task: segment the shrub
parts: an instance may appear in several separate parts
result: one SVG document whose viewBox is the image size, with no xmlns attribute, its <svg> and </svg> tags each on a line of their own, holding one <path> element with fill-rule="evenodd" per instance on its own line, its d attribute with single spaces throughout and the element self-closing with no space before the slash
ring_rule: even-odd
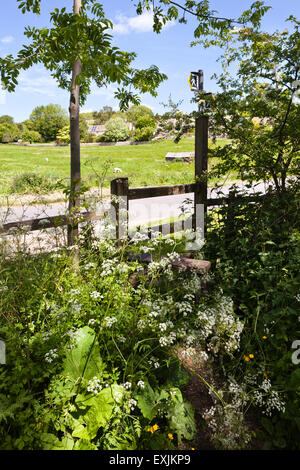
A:
<svg viewBox="0 0 300 470">
<path fill-rule="evenodd" d="M 95 143 L 96 141 L 96 135 L 92 134 L 93 133 L 88 133 L 84 139 L 83 140 L 84 143 Z"/>
<path fill-rule="evenodd" d="M 7 131 L 3 133 L 2 138 L 2 143 L 10 143 L 14 141 L 14 138 L 11 132 L 9 131 Z"/>
<path fill-rule="evenodd" d="M 105 142 L 105 138 L 104 134 L 102 134 L 97 137 L 96 138 L 96 142 L 100 142 L 98 143 L 102 142 Z"/>
<path fill-rule="evenodd" d="M 64 127 L 57 133 L 56 138 L 56 140 L 58 144 L 66 144 L 70 143 L 70 126 L 68 125 Z"/>
<path fill-rule="evenodd" d="M 150 119 L 154 119 L 154 115 L 151 109 L 145 106 L 141 105 L 133 105 L 127 112 L 127 120 L 136 124 L 137 120 L 142 117 L 149 117 Z"/>
<path fill-rule="evenodd" d="M 156 124 L 155 119 L 150 117 L 151 116 L 143 116 L 139 118 L 138 118 L 136 122 L 135 127 L 136 129 L 140 129 L 148 127 L 153 127 L 154 129 L 156 128 Z"/>
<path fill-rule="evenodd" d="M 299 308 L 300 297 L 299 289 L 300 240 L 299 185 L 288 190 L 280 199 L 276 193 L 269 194 L 254 204 L 243 204 L 237 202 L 217 210 L 218 216 L 211 215 L 205 248 L 207 259 L 216 260 L 215 265 L 216 281 L 222 286 L 224 293 L 233 299 L 236 312 L 245 323 L 245 328 L 241 338 L 241 352 L 231 361 L 226 364 L 227 375 L 235 375 L 236 382 L 242 382 L 245 388 L 260 387 L 253 397 L 254 404 L 261 409 L 262 417 L 256 412 L 260 426 L 259 437 L 264 440 L 266 448 L 282 448 L 295 449 L 299 448 L 299 437 L 300 407 L 300 397 L 299 393 L 300 379 L 299 368 L 292 359 L 293 354 L 297 356 L 293 344 L 298 342 Z M 248 377 L 249 381 L 248 386 L 244 380 Z"/>
<path fill-rule="evenodd" d="M 20 133 L 17 125 L 16 124 L 7 122 L 9 123 L 0 123 L 0 142 L 5 143 L 13 142 L 18 140 Z"/>
<path fill-rule="evenodd" d="M 56 140 L 58 144 L 69 144 L 70 142 L 70 124 L 68 124 L 61 129 L 60 129 L 56 135 Z M 80 136 L 80 140 L 84 142 L 90 142 L 86 140 L 88 137 L 88 133 L 87 131 L 88 127 L 86 122 L 83 116 L 81 115 L 80 114 L 79 122 Z"/>
<path fill-rule="evenodd" d="M 147 127 L 140 129 L 136 129 L 134 136 L 134 140 L 137 141 L 147 141 L 151 140 L 155 131 L 153 127 Z"/>
<path fill-rule="evenodd" d="M 33 142 L 37 143 L 42 141 L 42 137 L 40 133 L 36 131 L 30 130 L 26 130 L 22 133 L 21 138 L 23 141 L 32 143 Z"/>
<path fill-rule="evenodd" d="M 128 127 L 123 119 L 118 117 L 116 118 L 112 118 L 107 122 L 106 126 L 106 130 L 104 134 L 105 138 L 106 141 L 111 142 L 124 141 L 128 139 L 130 132 Z"/>
<path fill-rule="evenodd" d="M 27 172 L 14 177 L 10 189 L 10 193 L 45 193 L 49 191 L 53 191 L 56 187 L 58 181 L 52 177 L 48 175 L 46 176 L 38 174 L 34 172 Z"/>
<path fill-rule="evenodd" d="M 46 142 L 55 140 L 57 134 L 63 127 L 67 125 L 68 117 L 66 111 L 59 105 L 51 104 L 47 106 L 40 106 L 35 108 L 30 116 L 31 126 L 33 130 L 38 131 Z"/>
</svg>

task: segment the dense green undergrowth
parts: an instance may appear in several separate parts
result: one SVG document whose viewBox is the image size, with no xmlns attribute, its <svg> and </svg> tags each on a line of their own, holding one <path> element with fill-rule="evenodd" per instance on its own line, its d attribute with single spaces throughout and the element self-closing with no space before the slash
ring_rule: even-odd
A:
<svg viewBox="0 0 300 470">
<path fill-rule="evenodd" d="M 258 435 L 264 442 L 264 448 L 280 448 L 299 449 L 300 435 L 300 337 L 300 308 L 299 268 L 300 262 L 300 212 L 299 185 L 295 184 L 289 191 L 280 195 L 271 193 L 255 204 L 235 204 L 220 209 L 210 217 L 210 227 L 205 248 L 206 257 L 213 261 L 216 280 L 223 287 L 224 293 L 233 299 L 235 310 L 244 325 L 240 352 L 234 359 L 223 363 L 226 371 L 233 374 L 245 389 L 256 387 L 263 372 L 266 380 L 261 389 L 256 394 Z M 271 383 L 278 391 L 269 401 L 267 393 Z M 279 402 L 285 402 L 284 406 L 279 406 Z"/>
<path fill-rule="evenodd" d="M 128 247 L 119 248 L 107 240 L 99 241 L 86 238 L 81 244 L 79 269 L 74 269 L 73 256 L 65 250 L 34 256 L 21 253 L 13 259 L 3 258 L 1 266 L 1 309 L 0 336 L 6 345 L 7 358 L 0 370 L 0 449 L 175 449 L 181 442 L 193 439 L 196 431 L 193 408 L 183 397 L 181 389 L 190 379 L 180 365 L 176 352 L 178 346 L 184 347 L 187 358 L 195 353 L 194 346 L 206 343 L 217 353 L 230 354 L 238 347 L 241 324 L 235 317 L 231 300 L 222 297 L 217 288 L 208 293 L 202 288 L 203 277 L 195 274 L 173 271 L 170 261 L 178 256 L 174 249 L 180 249 L 181 241 L 157 239 L 145 247 L 143 239 Z M 126 250 L 154 251 L 158 260 L 151 263 L 146 274 L 138 261 L 127 261 Z M 133 274 L 138 276 L 138 285 L 133 286 L 129 279 Z"/>
</svg>

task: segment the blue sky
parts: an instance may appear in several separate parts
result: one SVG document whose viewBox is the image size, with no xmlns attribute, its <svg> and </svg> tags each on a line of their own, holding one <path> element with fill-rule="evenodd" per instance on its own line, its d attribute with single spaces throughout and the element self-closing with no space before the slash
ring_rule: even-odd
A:
<svg viewBox="0 0 300 470">
<path fill-rule="evenodd" d="M 160 35 L 153 33 L 151 15 L 147 14 L 138 17 L 135 12 L 134 3 L 130 0 L 104 0 L 103 3 L 107 18 L 114 22 L 114 44 L 124 50 L 136 52 L 138 56 L 135 65 L 142 68 L 155 64 L 168 76 L 168 80 L 161 84 L 156 99 L 148 94 L 142 95 L 142 103 L 152 108 L 154 112 L 165 112 L 161 103 L 166 103 L 170 94 L 175 102 L 183 100 L 181 108 L 189 112 L 196 108 L 190 101 L 193 95 L 189 88 L 188 79 L 190 72 L 202 68 L 205 73 L 205 90 L 216 91 L 216 84 L 210 78 L 213 73 L 219 70 L 220 66 L 216 61 L 219 54 L 216 49 L 204 49 L 200 46 L 190 47 L 196 23 L 194 18 L 188 15 L 188 24 L 169 24 Z M 18 87 L 14 93 L 0 94 L 0 115 L 9 114 L 18 122 L 27 119 L 34 107 L 51 103 L 57 103 L 67 110 L 68 106 L 68 93 L 60 89 L 53 78 L 40 64 L 21 73 Z M 14 55 L 26 40 L 22 34 L 26 25 L 41 27 L 49 25 L 49 11 L 57 7 L 72 8 L 73 0 L 42 0 L 42 14 L 38 16 L 31 14 L 23 15 L 17 8 L 15 0 L 3 1 L 0 34 L 0 57 L 10 53 Z M 269 0 L 264 3 L 273 7 L 263 19 L 263 26 L 267 31 L 281 30 L 288 26 L 284 21 L 291 13 L 299 18 L 300 0 Z M 100 89 L 95 86 L 81 111 L 99 110 L 105 105 L 109 105 L 117 109 L 118 104 L 113 95 L 115 86 Z M 220 16 L 235 18 L 252 4 L 254 0 L 211 0 L 211 7 L 219 12 Z"/>
</svg>

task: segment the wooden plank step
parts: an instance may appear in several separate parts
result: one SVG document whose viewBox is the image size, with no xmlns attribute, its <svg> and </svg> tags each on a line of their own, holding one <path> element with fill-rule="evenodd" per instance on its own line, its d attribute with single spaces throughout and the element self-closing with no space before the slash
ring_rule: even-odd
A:
<svg viewBox="0 0 300 470">
<path fill-rule="evenodd" d="M 189 254 L 188 256 L 182 256 L 176 260 L 170 262 L 173 267 L 181 269 L 185 271 L 194 271 L 199 274 L 202 274 L 209 271 L 211 267 L 211 262 L 206 260 L 200 260 L 191 258 Z M 128 256 L 131 261 L 137 260 L 142 263 L 148 264 L 152 262 L 153 258 L 151 254 L 140 254 L 136 255 L 130 255 Z"/>
</svg>

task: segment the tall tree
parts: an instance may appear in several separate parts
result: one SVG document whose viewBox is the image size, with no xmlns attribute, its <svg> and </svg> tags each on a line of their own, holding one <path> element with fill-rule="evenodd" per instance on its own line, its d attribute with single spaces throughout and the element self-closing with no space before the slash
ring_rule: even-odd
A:
<svg viewBox="0 0 300 470">
<path fill-rule="evenodd" d="M 39 106 L 35 108 L 32 112 L 30 116 L 30 126 L 32 130 L 39 132 L 46 141 L 54 141 L 59 130 L 63 128 L 67 123 L 67 113 L 60 105 L 50 104 L 46 106 Z"/>
<path fill-rule="evenodd" d="M 72 72 L 71 87 L 69 108 L 70 120 L 70 134 L 71 156 L 71 189 L 69 201 L 69 210 L 71 213 L 73 209 L 79 206 L 80 202 L 79 198 L 80 190 L 81 169 L 80 168 L 80 130 L 79 125 L 80 103 L 80 86 L 79 79 L 82 69 L 79 50 L 78 54 L 73 63 Z M 68 232 L 68 239 L 69 245 L 72 245 L 78 235 L 78 226 L 76 226 L 74 231 L 69 225 Z M 74 14 L 79 16 L 82 8 L 82 0 L 74 0 Z"/>
<path fill-rule="evenodd" d="M 80 183 L 80 149 L 79 110 L 90 91 L 92 80 L 101 87 L 113 82 L 121 85 L 116 91 L 115 96 L 120 102 L 121 109 L 126 109 L 130 103 L 139 104 L 140 100 L 135 91 L 143 93 L 150 92 L 153 96 L 157 95 L 157 87 L 167 77 L 153 65 L 144 70 L 139 70 L 133 67 L 133 62 L 136 57 L 136 53 L 123 51 L 112 45 L 112 36 L 110 32 L 113 28 L 113 24 L 105 16 L 102 5 L 95 0 L 74 0 L 72 12 L 67 12 L 65 6 L 61 9 L 55 8 L 50 14 L 50 21 L 51 27 L 45 27 L 38 29 L 34 27 L 26 27 L 24 34 L 31 41 L 29 45 L 24 45 L 15 59 L 11 54 L 0 60 L 1 79 L 8 92 L 14 91 L 18 83 L 18 77 L 21 70 L 26 69 L 37 63 L 43 64 L 57 81 L 60 87 L 70 92 L 70 103 L 69 107 L 71 136 L 71 181 L 69 203 L 70 210 L 79 205 Z M 20 9 L 23 13 L 30 12 L 40 14 L 40 8 L 41 0 L 16 0 Z M 76 231 L 69 232 L 69 243 L 73 244 Z"/>
<path fill-rule="evenodd" d="M 264 5 L 263 1 L 258 0 L 253 3 L 250 8 L 242 12 L 238 18 L 232 18 L 219 16 L 217 11 L 211 9 L 209 0 L 202 0 L 198 1 L 192 0 L 181 0 L 176 1 L 170 0 L 137 0 L 131 0 L 135 2 L 137 14 L 141 14 L 145 11 L 153 11 L 153 31 L 160 33 L 164 25 L 169 21 L 177 21 L 180 23 L 187 23 L 189 17 L 193 17 L 197 19 L 198 23 L 194 31 L 194 37 L 197 38 L 209 35 L 212 33 L 222 36 L 227 33 L 231 29 L 233 25 L 243 25 L 247 23 L 256 28 L 260 23 L 261 17 L 267 12 L 270 7 Z"/>
<path fill-rule="evenodd" d="M 215 138 L 222 135 L 230 139 L 226 145 L 211 149 L 211 154 L 217 162 L 211 175 L 219 176 L 235 170 L 241 179 L 251 182 L 272 180 L 279 195 L 285 195 L 288 176 L 292 182 L 294 176 L 299 176 L 300 164 L 300 107 L 299 103 L 300 85 L 300 67 L 299 63 L 300 41 L 300 21 L 291 15 L 288 20 L 288 28 L 281 32 L 277 31 L 270 33 L 249 28 L 236 28 L 231 30 L 223 40 L 218 42 L 224 49 L 221 58 L 223 70 L 219 76 L 214 76 L 217 80 L 219 91 L 214 98 L 204 92 L 198 94 L 198 100 L 210 103 L 210 133 Z M 204 44 L 208 47 L 215 39 Z"/>
</svg>

